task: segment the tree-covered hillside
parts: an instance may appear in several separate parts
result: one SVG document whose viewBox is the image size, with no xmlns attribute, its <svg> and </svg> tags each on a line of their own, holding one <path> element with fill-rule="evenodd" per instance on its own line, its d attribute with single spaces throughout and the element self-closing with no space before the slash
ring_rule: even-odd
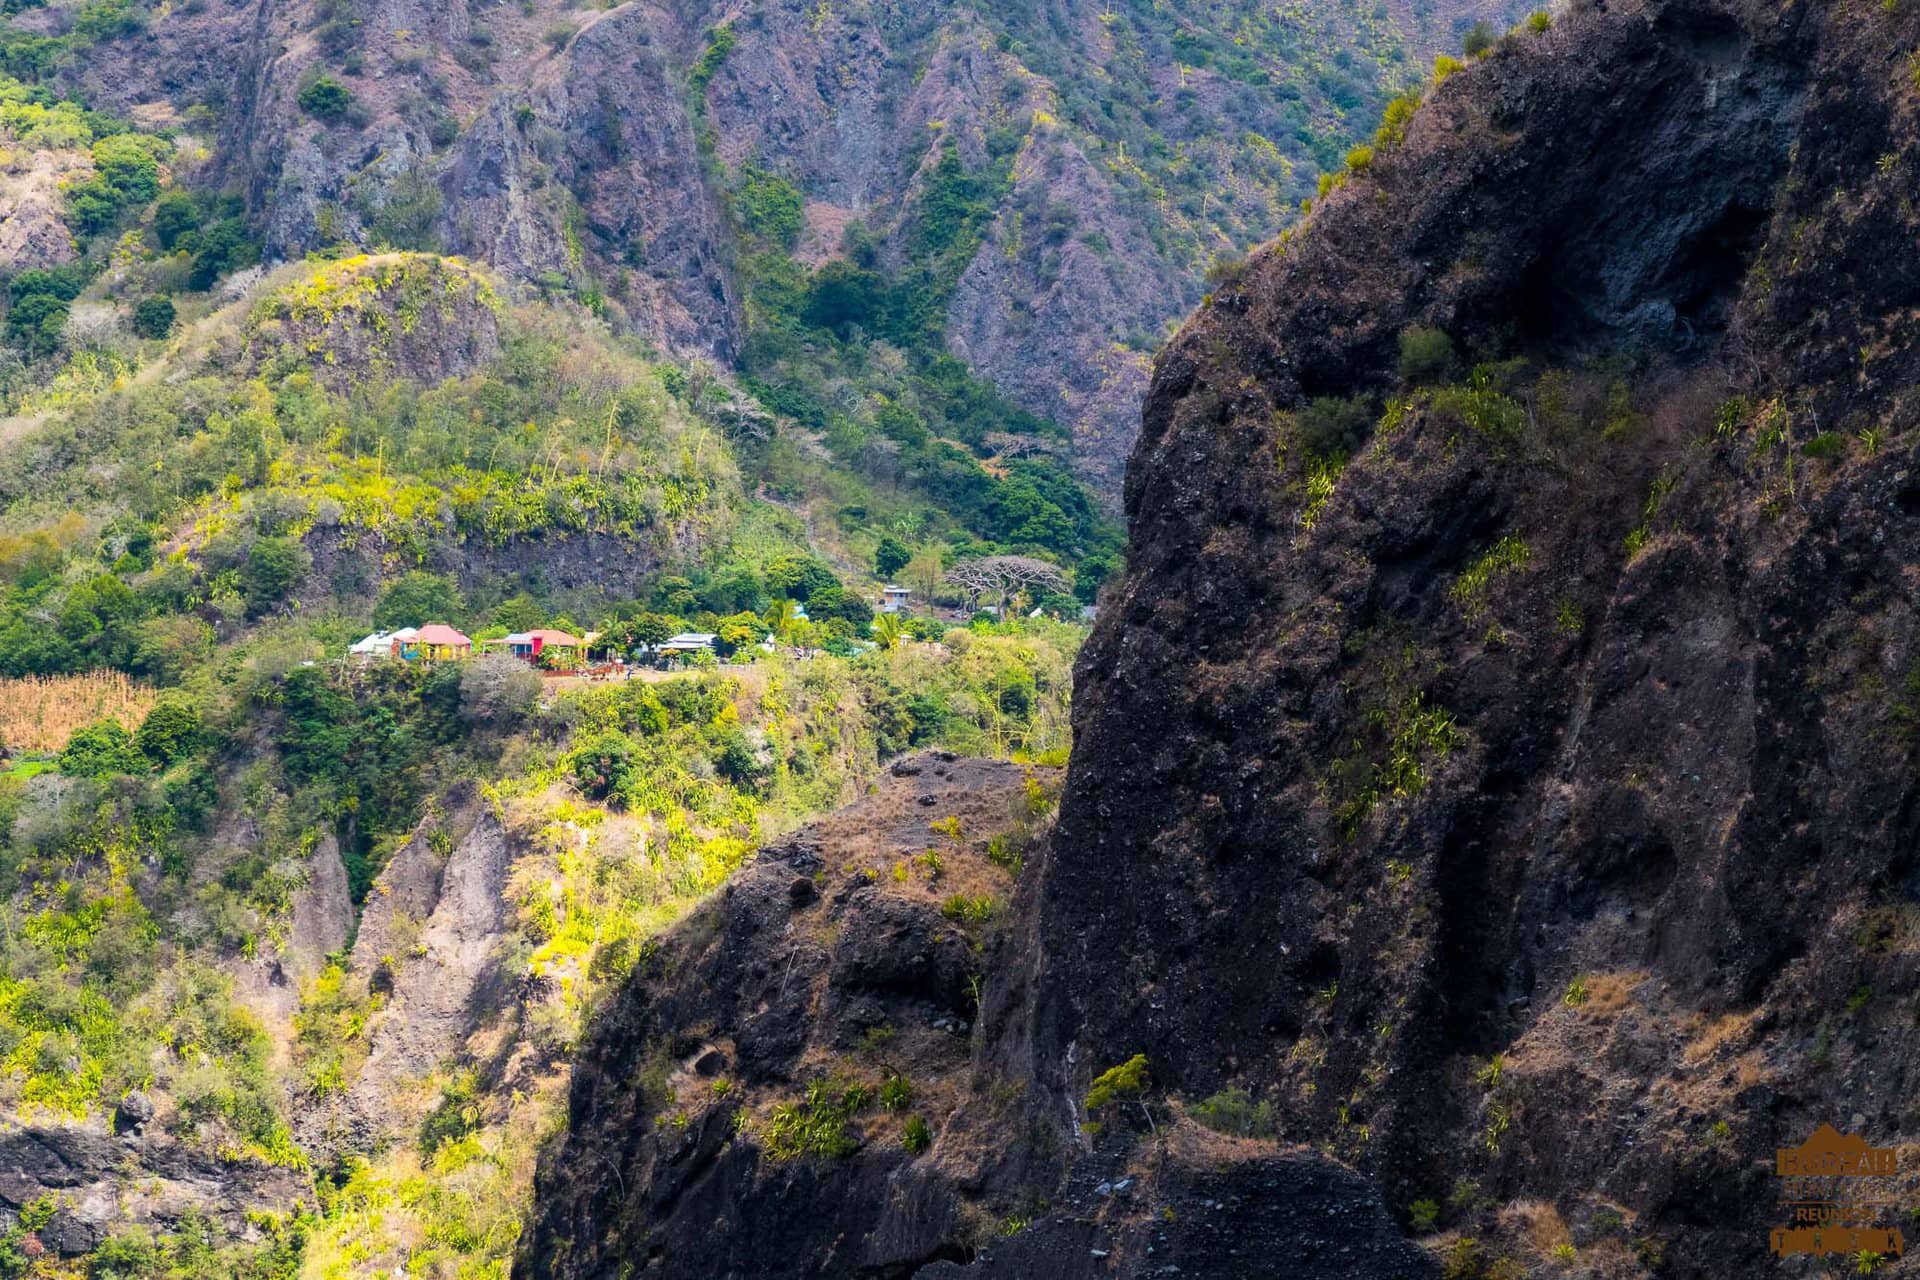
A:
<svg viewBox="0 0 1920 1280">
<path fill-rule="evenodd" d="M 0 1137 L 59 1151 L 68 1172 L 10 1195 L 0 1275 L 358 1275 L 398 1265 L 423 1275 L 500 1275 L 517 1235 L 537 1146 L 555 1123 L 574 1039 L 601 993 L 645 955 L 651 937 L 720 884 L 762 839 L 855 795 L 889 758 L 919 747 L 1058 761 L 1067 749 L 1066 702 L 1081 603 L 1110 568 L 1116 532 L 1076 482 L 1044 458 L 996 468 L 951 445 L 928 449 L 938 477 L 862 464 L 844 426 L 780 420 L 710 364 L 673 361 L 572 301 L 521 301 L 488 269 L 433 254 L 327 255 L 261 272 L 243 220 L 179 186 L 170 163 L 181 144 L 19 87 L 6 126 L 23 150 L 61 130 L 95 165 L 56 213 L 76 234 L 72 262 L 12 273 L 9 318 L 22 336 L 0 427 L 0 796 Z M 348 661 L 347 647 L 367 632 L 448 623 L 484 643 L 535 629 L 591 636 L 594 658 L 634 657 L 678 632 L 716 636 L 685 671 L 603 682 L 543 673 L 502 651 L 445 662 Z M 1002 552 L 1057 566 L 1056 590 L 1023 598 L 1043 615 L 1009 624 L 967 615 L 944 570 Z M 963 372 L 937 364 L 905 375 L 969 405 L 982 434 L 1014 413 Z M 914 583 L 914 614 L 874 619 L 880 585 Z M 88 1145 L 109 1126 L 131 1145 Z"/>
<path fill-rule="evenodd" d="M 1205 268 L 1277 232 L 1320 173 L 1373 128 L 1386 101 L 1479 18 L 1512 20 L 1521 10 L 1507 0 L 1272 5 L 1248 0 L 895 4 L 872 0 L 576 4 L 547 0 L 500 8 L 318 0 L 154 6 L 130 0 L 16 6 L 0 20 L 0 69 L 18 82 L 188 141 L 167 163 L 217 224 L 194 249 L 203 259 L 254 252 L 270 263 L 314 253 L 392 249 L 458 253 L 491 265 L 516 287 L 581 300 L 623 331 L 751 367 L 768 329 L 752 298 L 770 265 L 808 281 L 824 268 L 879 271 L 914 339 L 903 356 L 914 364 L 949 355 L 1024 412 L 1056 425 L 1065 466 L 1114 498 L 1153 348 L 1198 297 Z M 23 203 L 0 232 L 0 265 L 47 266 L 70 255 L 50 221 L 48 192 L 87 158 L 70 145 L 9 167 Z M 933 409 L 929 428 L 986 460 L 996 456 Z M 853 379 L 857 396 L 890 396 L 887 380 Z M 902 332 L 862 328 L 896 349 Z"/>
</svg>

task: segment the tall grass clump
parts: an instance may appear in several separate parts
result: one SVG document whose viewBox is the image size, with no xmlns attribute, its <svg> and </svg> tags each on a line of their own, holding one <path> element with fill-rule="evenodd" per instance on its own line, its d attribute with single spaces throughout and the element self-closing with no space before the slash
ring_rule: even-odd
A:
<svg viewBox="0 0 1920 1280">
<path fill-rule="evenodd" d="M 10 750 L 49 753 L 61 751 L 76 730 L 104 719 L 115 720 L 130 732 L 137 729 L 157 699 L 157 692 L 116 671 L 98 671 L 75 675 L 0 679 L 0 745 Z"/>
</svg>

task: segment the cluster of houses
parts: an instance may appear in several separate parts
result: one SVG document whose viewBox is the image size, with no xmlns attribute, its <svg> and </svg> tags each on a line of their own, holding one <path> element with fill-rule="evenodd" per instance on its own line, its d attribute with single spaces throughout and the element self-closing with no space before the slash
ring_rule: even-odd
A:
<svg viewBox="0 0 1920 1280">
<path fill-rule="evenodd" d="M 362 663 L 465 660 L 478 652 L 497 651 L 550 671 L 571 672 L 594 667 L 596 663 L 611 666 L 623 666 L 628 658 L 609 645 L 602 647 L 598 631 L 578 636 L 556 629 L 538 629 L 477 641 L 445 623 L 428 623 L 421 626 L 373 632 L 347 647 L 349 660 Z M 660 666 L 716 651 L 716 633 L 685 632 L 638 651 L 633 656 Z M 911 592 L 906 588 L 888 584 L 881 593 L 880 613 L 903 614 L 910 612 Z M 794 619 L 807 620 L 804 605 L 795 604 Z M 774 646 L 771 637 L 761 647 L 771 650 Z"/>
<path fill-rule="evenodd" d="M 420 627 L 407 627 L 392 631 L 376 631 L 349 646 L 348 658 L 362 663 L 464 660 L 478 651 L 500 651 L 530 664 L 567 672 L 593 664 L 597 650 L 604 661 L 622 663 L 624 656 L 601 651 L 599 632 L 577 637 L 565 631 L 544 628 L 476 642 L 447 624 L 430 623 Z M 657 661 L 688 658 L 701 652 L 714 653 L 716 634 L 688 632 L 676 635 L 645 652 Z"/>
</svg>

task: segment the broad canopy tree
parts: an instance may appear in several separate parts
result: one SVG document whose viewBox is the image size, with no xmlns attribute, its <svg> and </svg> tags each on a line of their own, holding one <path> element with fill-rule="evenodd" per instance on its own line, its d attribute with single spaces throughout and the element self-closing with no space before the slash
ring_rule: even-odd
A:
<svg viewBox="0 0 1920 1280">
<path fill-rule="evenodd" d="M 1004 618 L 1009 601 L 1019 593 L 1042 594 L 1068 590 L 1068 580 L 1058 567 L 1038 558 L 1001 554 L 965 561 L 948 570 L 945 576 L 948 583 L 964 592 L 970 606 L 976 606 L 981 596 L 996 597 L 1000 614 Z"/>
</svg>

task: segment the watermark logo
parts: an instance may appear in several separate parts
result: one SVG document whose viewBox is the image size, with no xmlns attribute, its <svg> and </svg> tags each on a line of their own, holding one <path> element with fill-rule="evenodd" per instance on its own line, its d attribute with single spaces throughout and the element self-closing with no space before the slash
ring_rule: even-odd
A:
<svg viewBox="0 0 1920 1280">
<path fill-rule="evenodd" d="M 1791 1223 L 1771 1230 L 1771 1251 L 1775 1256 L 1832 1254 L 1898 1256 L 1905 1252 L 1901 1230 L 1884 1225 L 1887 1217 L 1901 1208 L 1898 1192 L 1899 1157 L 1897 1149 L 1874 1147 L 1860 1136 L 1841 1133 L 1832 1126 L 1824 1123 L 1800 1146 L 1776 1149 L 1776 1173 L 1781 1180 L 1782 1205 Z"/>
</svg>

